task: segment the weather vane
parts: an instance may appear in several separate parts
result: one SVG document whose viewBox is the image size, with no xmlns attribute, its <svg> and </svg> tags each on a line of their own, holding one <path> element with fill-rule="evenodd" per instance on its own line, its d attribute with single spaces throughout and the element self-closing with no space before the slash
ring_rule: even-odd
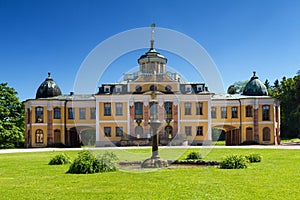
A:
<svg viewBox="0 0 300 200">
<path fill-rule="evenodd" d="M 154 38 L 154 30 L 156 26 L 155 23 L 152 23 L 151 26 L 152 31 L 151 32 L 152 38 Z"/>
</svg>

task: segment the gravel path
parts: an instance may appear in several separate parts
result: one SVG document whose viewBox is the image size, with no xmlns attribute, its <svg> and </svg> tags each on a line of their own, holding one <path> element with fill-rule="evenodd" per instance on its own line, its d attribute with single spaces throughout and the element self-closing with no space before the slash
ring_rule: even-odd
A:
<svg viewBox="0 0 300 200">
<path fill-rule="evenodd" d="M 300 142 L 292 142 L 290 143 L 284 143 L 280 145 L 274 146 L 276 145 L 261 145 L 241 146 L 170 146 L 161 146 L 158 148 L 218 148 L 239 149 L 291 149 L 300 150 Z M 2 149 L 0 150 L 0 154 L 15 153 L 21 153 L 38 152 L 42 152 L 61 151 L 70 151 L 87 149 L 94 150 L 101 150 L 122 149 L 129 149 L 148 148 L 152 148 L 148 146 L 145 147 L 106 147 L 86 148 L 34 148 L 14 149 Z"/>
</svg>

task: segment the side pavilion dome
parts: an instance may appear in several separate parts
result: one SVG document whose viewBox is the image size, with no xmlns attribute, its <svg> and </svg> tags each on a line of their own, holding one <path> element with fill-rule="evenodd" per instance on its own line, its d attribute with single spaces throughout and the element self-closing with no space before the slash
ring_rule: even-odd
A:
<svg viewBox="0 0 300 200">
<path fill-rule="evenodd" d="M 251 96 L 267 96 L 268 94 L 268 92 L 266 86 L 260 81 L 256 75 L 256 72 L 253 72 L 253 75 L 250 80 L 246 85 L 244 89 L 242 94 L 244 95 Z"/>
<path fill-rule="evenodd" d="M 36 99 L 43 98 L 53 97 L 58 96 L 62 94 L 60 88 L 58 86 L 51 77 L 50 75 L 51 75 L 49 71 L 48 76 L 45 80 L 39 87 L 36 93 Z"/>
</svg>

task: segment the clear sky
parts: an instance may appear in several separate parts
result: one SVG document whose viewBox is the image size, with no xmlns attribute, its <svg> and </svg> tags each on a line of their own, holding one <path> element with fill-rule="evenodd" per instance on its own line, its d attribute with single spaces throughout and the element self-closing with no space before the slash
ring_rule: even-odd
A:
<svg viewBox="0 0 300 200">
<path fill-rule="evenodd" d="M 218 67 L 226 88 L 234 82 L 248 80 L 252 75 L 252 71 L 256 71 L 259 77 L 263 82 L 267 79 L 272 83 L 277 79 L 281 80 L 283 76 L 293 77 L 300 68 L 300 0 L 171 0 L 153 0 L 149 1 L 135 0 L 7 0 L 0 0 L 0 82 L 8 82 L 9 86 L 14 87 L 17 91 L 21 100 L 35 98 L 36 91 L 41 82 L 47 77 L 47 71 L 51 72 L 52 76 L 65 95 L 73 90 L 74 80 L 81 64 L 89 53 L 101 42 L 114 35 L 126 30 L 149 26 L 154 22 L 157 26 L 178 31 L 187 35 L 203 46 Z M 104 82 L 114 82 L 125 72 L 137 65 L 137 59 L 145 50 L 131 52 L 113 63 L 120 65 L 120 72 L 114 71 L 113 75 L 108 74 L 100 80 Z M 169 59 L 169 65 L 178 70 L 184 68 L 185 61 L 172 60 L 166 55 Z M 187 70 L 182 70 L 187 74 L 183 74 L 189 81 L 202 81 Z"/>
</svg>

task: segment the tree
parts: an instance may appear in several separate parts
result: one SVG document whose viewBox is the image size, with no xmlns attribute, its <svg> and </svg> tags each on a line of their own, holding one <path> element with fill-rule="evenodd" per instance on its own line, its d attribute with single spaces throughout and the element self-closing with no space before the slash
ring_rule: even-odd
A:
<svg viewBox="0 0 300 200">
<path fill-rule="evenodd" d="M 237 89 L 234 85 L 230 85 L 227 90 L 227 93 L 230 94 L 236 94 L 237 93 Z"/>
<path fill-rule="evenodd" d="M 281 112 L 281 136 L 284 138 L 290 138 L 299 137 L 300 135 L 300 124 L 299 126 L 300 118 L 300 75 L 296 75 L 295 77 L 291 78 L 289 78 L 283 77 L 279 85 L 278 80 L 275 81 L 271 91 L 270 94 L 271 96 L 279 99 L 280 100 Z"/>
<path fill-rule="evenodd" d="M 235 82 L 231 85 L 228 87 L 227 93 L 230 94 L 241 94 L 243 91 L 245 87 L 248 82 L 249 81 L 238 81 L 236 82 Z"/>
<path fill-rule="evenodd" d="M 270 87 L 270 81 L 269 83 L 268 79 L 266 79 L 264 84 L 268 90 Z"/>
<path fill-rule="evenodd" d="M 13 88 L 9 87 L 7 83 L 0 83 L 0 148 L 14 147 L 19 145 L 24 142 L 24 106 L 19 100 L 17 96 L 17 92 Z"/>
</svg>

